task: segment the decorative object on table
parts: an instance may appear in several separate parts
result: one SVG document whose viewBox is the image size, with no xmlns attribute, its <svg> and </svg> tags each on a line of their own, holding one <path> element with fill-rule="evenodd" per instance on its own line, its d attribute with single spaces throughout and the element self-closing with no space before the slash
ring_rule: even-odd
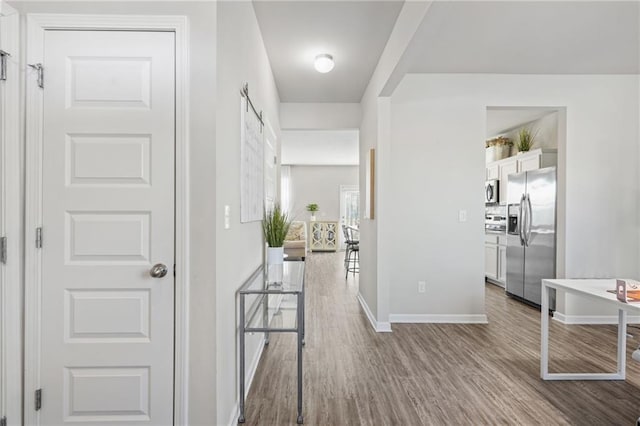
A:
<svg viewBox="0 0 640 426">
<path fill-rule="evenodd" d="M 272 209 L 265 211 L 265 215 L 262 224 L 263 232 L 265 240 L 269 246 L 267 250 L 267 278 L 270 283 L 282 283 L 282 267 L 284 259 L 284 243 L 291 224 L 288 214 L 281 209 L 280 205 L 277 202 Z"/>
<path fill-rule="evenodd" d="M 513 142 L 511 139 L 501 136 L 486 141 L 486 162 L 488 163 L 506 158 L 508 158 L 511 154 L 511 147 L 513 146 Z"/>
<path fill-rule="evenodd" d="M 533 131 L 527 127 L 522 127 L 518 133 L 518 141 L 517 145 L 518 153 L 524 152 L 528 152 L 532 147 L 535 141 L 537 135 L 537 131 Z"/>
<path fill-rule="evenodd" d="M 314 203 L 311 203 L 306 206 L 307 212 L 308 210 L 311 214 L 310 219 L 311 222 L 316 221 L 316 217 L 315 214 L 318 210 L 319 209 L 318 204 Z"/>
<path fill-rule="evenodd" d="M 640 285 L 637 281 L 616 279 L 616 288 L 615 292 L 618 300 L 624 303 L 635 302 L 640 302 Z"/>
</svg>

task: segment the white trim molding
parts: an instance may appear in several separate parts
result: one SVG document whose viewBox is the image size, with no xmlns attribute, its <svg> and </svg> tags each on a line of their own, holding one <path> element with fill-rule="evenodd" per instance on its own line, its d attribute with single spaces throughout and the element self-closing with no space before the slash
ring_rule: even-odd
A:
<svg viewBox="0 0 640 426">
<path fill-rule="evenodd" d="M 618 324 L 618 315 L 566 315 L 557 311 L 553 313 L 553 319 L 558 322 L 567 325 L 606 325 L 610 324 L 614 325 Z M 627 316 L 627 324 L 640 324 L 640 316 Z"/>
<path fill-rule="evenodd" d="M 175 36 L 175 80 L 175 126 L 176 166 L 175 233 L 176 238 L 175 309 L 174 397 L 174 425 L 188 425 L 189 295 L 189 140 L 189 26 L 187 16 L 130 15 L 28 14 L 26 18 L 27 52 L 26 61 L 21 65 L 42 63 L 44 55 L 44 34 L 48 30 L 129 30 L 174 32 Z M 36 83 L 35 73 L 30 68 L 26 72 L 26 150 L 25 237 L 25 294 L 25 333 L 24 424 L 39 425 L 39 416 L 33 405 L 33 390 L 38 389 L 40 380 L 39 361 L 41 356 L 40 337 L 41 254 L 31 242 L 35 240 L 35 229 L 41 225 L 42 201 L 41 169 L 42 165 L 42 112 L 43 93 Z"/>
<path fill-rule="evenodd" d="M 361 294 L 362 293 L 358 293 L 357 298 L 359 302 L 371 325 L 376 332 L 392 332 L 390 322 L 381 322 L 377 321 L 365 300 Z"/>
<path fill-rule="evenodd" d="M 389 319 L 391 323 L 431 323 L 454 324 L 487 324 L 488 322 L 487 316 L 483 314 L 390 314 Z"/>
</svg>

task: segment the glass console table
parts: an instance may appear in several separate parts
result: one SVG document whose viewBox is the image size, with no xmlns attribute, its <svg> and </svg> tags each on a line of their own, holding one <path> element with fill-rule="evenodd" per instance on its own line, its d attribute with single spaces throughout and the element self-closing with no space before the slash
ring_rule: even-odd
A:
<svg viewBox="0 0 640 426">
<path fill-rule="evenodd" d="M 239 290 L 240 308 L 240 343 L 239 364 L 240 368 L 239 399 L 239 423 L 245 423 L 245 333 L 265 333 L 265 345 L 269 345 L 269 333 L 297 333 L 297 424 L 303 424 L 302 405 L 302 383 L 303 377 L 302 366 L 302 348 L 304 344 L 304 274 L 305 263 L 301 261 L 285 261 L 283 267 L 283 279 L 281 283 L 268 283 L 265 266 L 260 266 L 242 286 Z"/>
</svg>

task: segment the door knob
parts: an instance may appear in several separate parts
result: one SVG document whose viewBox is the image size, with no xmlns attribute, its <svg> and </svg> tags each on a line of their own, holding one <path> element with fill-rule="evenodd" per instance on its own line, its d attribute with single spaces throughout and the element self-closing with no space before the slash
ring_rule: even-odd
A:
<svg viewBox="0 0 640 426">
<path fill-rule="evenodd" d="M 167 266 L 161 263 L 159 263 L 155 265 L 150 269 L 150 276 L 154 278 L 161 278 L 167 275 L 168 270 Z"/>
</svg>

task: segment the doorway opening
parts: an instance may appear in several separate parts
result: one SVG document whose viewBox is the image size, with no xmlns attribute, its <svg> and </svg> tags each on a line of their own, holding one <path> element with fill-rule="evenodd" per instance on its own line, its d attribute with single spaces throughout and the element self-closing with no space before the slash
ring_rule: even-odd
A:
<svg viewBox="0 0 640 426">
<path fill-rule="evenodd" d="M 514 107 L 503 106 L 486 108 L 485 173 L 484 197 L 485 207 L 485 282 L 503 287 L 508 295 L 535 305 L 541 305 L 540 279 L 560 277 L 564 272 L 564 238 L 566 109 L 562 107 Z"/>
<path fill-rule="evenodd" d="M 307 249 L 308 253 L 333 252 L 345 249 L 342 226 L 358 227 L 360 220 L 359 174 L 359 129 L 341 129 L 337 130 L 282 130 L 282 144 L 281 203 L 293 221 L 304 222 L 307 232 Z M 310 209 L 310 205 L 316 205 L 317 210 Z"/>
</svg>

